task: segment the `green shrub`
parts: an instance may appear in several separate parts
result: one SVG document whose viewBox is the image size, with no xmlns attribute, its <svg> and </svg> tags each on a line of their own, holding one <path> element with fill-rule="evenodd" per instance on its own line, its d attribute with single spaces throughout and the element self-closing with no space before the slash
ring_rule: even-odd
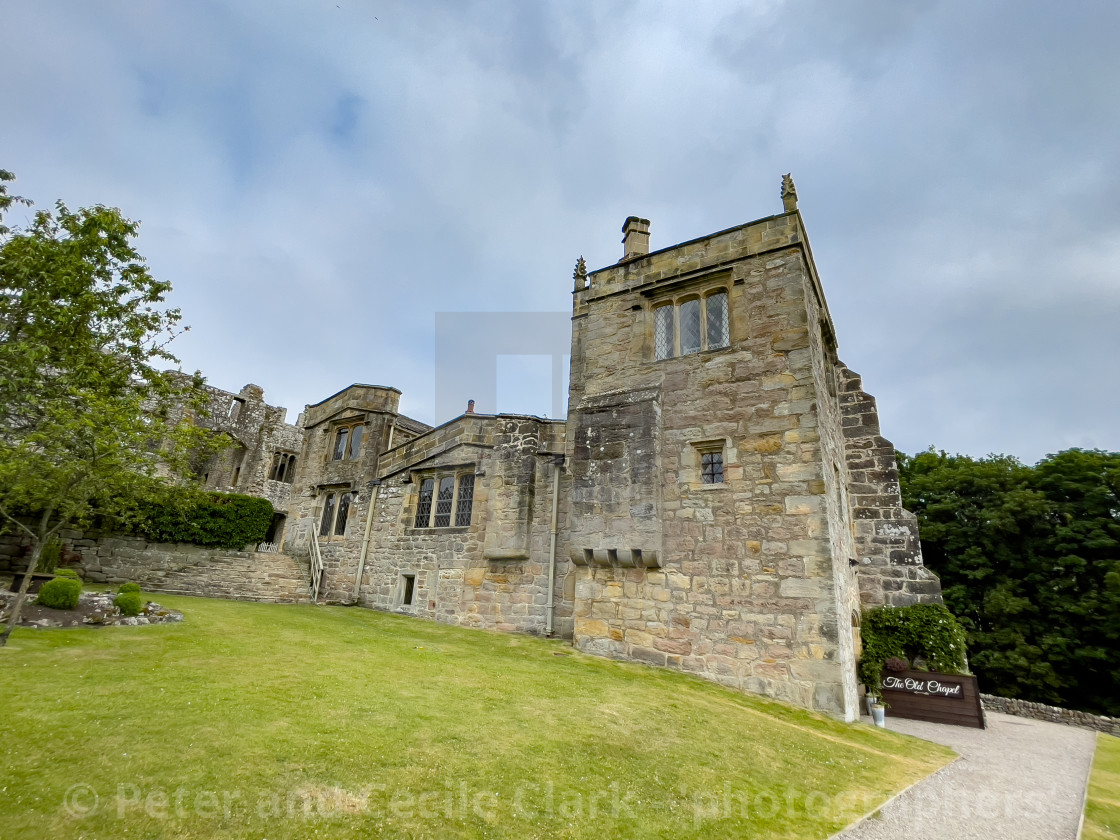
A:
<svg viewBox="0 0 1120 840">
<path fill-rule="evenodd" d="M 123 592 L 114 599 L 114 604 L 124 616 L 136 616 L 140 614 L 143 608 L 142 598 L 139 592 Z"/>
<path fill-rule="evenodd" d="M 75 578 L 65 577 L 57 577 L 43 584 L 38 594 L 37 605 L 60 610 L 72 610 L 77 607 L 82 587 L 81 581 Z"/>
<path fill-rule="evenodd" d="M 264 540 L 273 517 L 273 506 L 268 500 L 239 494 L 203 493 L 183 488 L 168 488 L 161 498 L 145 503 L 140 513 L 141 523 L 136 530 L 141 535 L 155 542 L 181 542 L 210 547 L 219 547 L 238 550 Z"/>
<path fill-rule="evenodd" d="M 69 568 L 55 569 L 54 574 L 59 577 L 76 578 L 80 577 L 76 569 Z"/>
<path fill-rule="evenodd" d="M 924 659 L 931 670 L 943 673 L 962 674 L 967 672 L 965 630 L 943 604 L 917 604 L 905 607 L 881 607 L 864 612 L 861 628 L 861 637 L 863 649 L 858 671 L 859 677 L 873 696 L 880 696 L 883 669 L 889 659 L 895 658 L 912 662 L 918 658 Z"/>
<path fill-rule="evenodd" d="M 139 584 L 133 582 L 130 582 L 119 585 L 118 592 L 122 594 L 129 593 L 140 593 L 142 590 Z"/>
</svg>

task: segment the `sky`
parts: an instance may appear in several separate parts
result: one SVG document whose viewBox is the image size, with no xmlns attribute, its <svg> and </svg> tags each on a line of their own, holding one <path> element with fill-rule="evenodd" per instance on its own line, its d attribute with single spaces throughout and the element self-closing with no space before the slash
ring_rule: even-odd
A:
<svg viewBox="0 0 1120 840">
<path fill-rule="evenodd" d="M 975 456 L 1005 452 L 1028 463 L 1071 446 L 1120 450 L 1120 140 L 1120 3 L 834 0 L 731 2 L 391 2 L 384 0 L 239 0 L 234 2 L 0 0 L 5 67 L 0 109 L 0 166 L 17 174 L 12 189 L 40 207 L 109 205 L 142 222 L 137 245 L 192 329 L 172 345 L 185 370 L 201 369 L 212 385 L 235 391 L 251 381 L 295 415 L 353 382 L 397 386 L 403 412 L 431 424 L 451 419 L 435 394 L 438 313 L 570 313 L 573 264 L 583 254 L 592 270 L 619 260 L 622 221 L 631 214 L 650 219 L 653 250 L 780 212 L 780 175 L 791 171 L 844 360 L 878 399 L 883 433 L 905 452 L 934 447 Z M 498 376 L 495 410 L 555 416 L 552 357 L 514 347 L 479 376 Z M 443 347 L 469 347 L 493 316 L 478 330 L 440 336 Z M 7 223 L 27 223 L 17 209 Z"/>
</svg>

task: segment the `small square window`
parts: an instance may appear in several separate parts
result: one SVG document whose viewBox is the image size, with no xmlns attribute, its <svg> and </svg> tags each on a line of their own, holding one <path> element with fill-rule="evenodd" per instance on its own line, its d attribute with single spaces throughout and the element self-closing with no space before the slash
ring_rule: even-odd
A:
<svg viewBox="0 0 1120 840">
<path fill-rule="evenodd" d="M 716 484 L 723 483 L 723 455 L 722 451 L 710 451 L 701 453 L 701 470 L 702 482 L 705 484 Z"/>
</svg>

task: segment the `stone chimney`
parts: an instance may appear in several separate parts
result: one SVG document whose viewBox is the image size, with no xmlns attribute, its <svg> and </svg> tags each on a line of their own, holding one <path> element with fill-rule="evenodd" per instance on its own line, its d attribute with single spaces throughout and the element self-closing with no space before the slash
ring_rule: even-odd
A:
<svg viewBox="0 0 1120 840">
<path fill-rule="evenodd" d="M 467 406 L 465 414 L 475 414 L 475 400 L 470 399 Z"/>
<path fill-rule="evenodd" d="M 631 216 L 626 219 L 622 229 L 624 236 L 622 241 L 624 245 L 624 253 L 622 261 L 649 254 L 649 229 L 650 223 L 648 219 L 643 219 L 635 216 Z"/>
</svg>

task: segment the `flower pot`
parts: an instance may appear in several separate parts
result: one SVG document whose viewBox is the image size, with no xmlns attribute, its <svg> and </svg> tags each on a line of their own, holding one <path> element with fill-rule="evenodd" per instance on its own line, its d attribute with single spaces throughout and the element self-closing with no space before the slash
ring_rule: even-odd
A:
<svg viewBox="0 0 1120 840">
<path fill-rule="evenodd" d="M 872 719 L 875 726 L 885 728 L 885 707 L 877 703 L 873 703 L 870 707 Z"/>
</svg>

